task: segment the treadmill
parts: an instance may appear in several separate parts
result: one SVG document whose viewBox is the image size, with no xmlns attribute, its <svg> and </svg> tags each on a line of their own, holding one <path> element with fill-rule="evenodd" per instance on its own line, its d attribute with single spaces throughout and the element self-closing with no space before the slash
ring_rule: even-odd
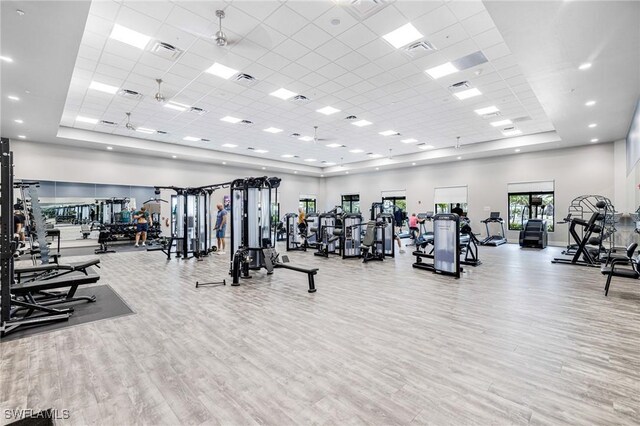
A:
<svg viewBox="0 0 640 426">
<path fill-rule="evenodd" d="M 481 245 L 486 246 L 498 246 L 507 243 L 504 226 L 504 220 L 500 216 L 500 212 L 491 212 L 490 217 L 482 221 L 486 225 L 487 237 L 480 242 Z M 500 234 L 491 234 L 489 223 L 496 223 L 500 225 Z"/>
</svg>

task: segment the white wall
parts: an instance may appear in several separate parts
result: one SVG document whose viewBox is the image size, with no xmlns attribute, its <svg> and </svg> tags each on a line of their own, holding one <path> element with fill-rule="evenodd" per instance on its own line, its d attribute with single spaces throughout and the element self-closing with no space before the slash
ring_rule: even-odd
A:
<svg viewBox="0 0 640 426">
<path fill-rule="evenodd" d="M 279 194 L 281 214 L 297 211 L 299 194 L 319 194 L 320 181 L 316 178 L 283 173 L 275 173 L 259 169 L 255 170 L 245 169 L 228 166 L 199 163 L 114 152 L 79 149 L 61 145 L 35 143 L 15 140 L 11 147 L 14 153 L 15 175 L 17 179 L 50 180 L 56 181 L 149 186 L 162 185 L 166 186 L 170 185 L 188 187 L 227 182 L 240 177 L 274 175 L 282 178 Z M 222 202 L 224 195 L 229 195 L 227 190 L 215 191 L 214 198 L 215 202 Z"/>
<path fill-rule="evenodd" d="M 363 213 L 368 216 L 371 203 L 381 199 L 381 191 L 406 189 L 409 214 L 434 210 L 434 188 L 447 186 L 468 185 L 469 214 L 474 231 L 485 233 L 484 225 L 479 221 L 489 216 L 489 211 L 500 211 L 504 217 L 507 213 L 507 183 L 555 180 L 556 221 L 561 220 L 566 214 L 570 201 L 577 196 L 585 194 L 595 194 L 610 197 L 614 203 L 614 144 L 608 143 L 574 148 L 530 153 L 425 166 L 418 166 L 366 174 L 356 174 L 325 178 L 321 208 L 328 208 L 340 203 L 341 194 L 360 194 Z M 550 243 L 566 246 L 567 225 L 558 225 L 555 232 L 549 235 Z M 507 238 L 513 242 L 517 241 L 518 231 L 510 231 Z M 624 168 L 624 160 L 618 166 Z"/>
</svg>

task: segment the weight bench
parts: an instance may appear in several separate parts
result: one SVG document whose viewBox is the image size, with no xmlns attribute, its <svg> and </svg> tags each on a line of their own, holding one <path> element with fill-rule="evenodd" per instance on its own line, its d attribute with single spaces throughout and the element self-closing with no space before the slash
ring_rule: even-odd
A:
<svg viewBox="0 0 640 426">
<path fill-rule="evenodd" d="M 95 266 L 99 267 L 100 259 L 92 259 L 87 261 L 65 264 L 50 264 L 21 267 L 15 268 L 16 281 L 20 284 L 23 284 L 34 281 L 43 281 L 58 278 L 67 274 L 78 271 L 87 275 L 90 267 Z"/>
<path fill-rule="evenodd" d="M 312 293 L 316 292 L 314 277 L 320 269 L 316 268 L 308 269 L 286 264 L 287 263 L 276 263 L 273 268 L 278 268 L 287 269 L 307 274 L 308 278 L 309 290 L 307 292 Z M 283 256 L 283 259 L 287 256 Z"/>
</svg>

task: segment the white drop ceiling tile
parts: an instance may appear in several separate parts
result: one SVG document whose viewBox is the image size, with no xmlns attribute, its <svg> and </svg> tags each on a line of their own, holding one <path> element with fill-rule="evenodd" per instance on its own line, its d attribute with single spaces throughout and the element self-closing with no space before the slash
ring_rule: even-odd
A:
<svg viewBox="0 0 640 426">
<path fill-rule="evenodd" d="M 157 85 L 154 80 L 145 75 L 145 76 L 136 73 L 132 73 L 128 75 L 126 80 L 123 84 L 121 79 L 119 84 L 112 84 L 119 87 L 140 92 L 141 91 L 147 89 L 151 89 Z M 103 78 L 98 81 L 103 82 Z M 109 84 L 108 82 L 105 83 Z"/>
<path fill-rule="evenodd" d="M 282 43 L 272 50 L 274 52 L 290 60 L 291 61 L 295 61 L 304 56 L 311 51 L 305 47 L 292 39 L 287 39 Z"/>
<path fill-rule="evenodd" d="M 428 1 L 398 1 L 394 2 L 393 6 L 405 16 L 408 20 L 414 20 L 419 17 L 424 15 L 444 5 L 445 3 L 444 1 L 436 0 L 430 0 Z"/>
<path fill-rule="evenodd" d="M 143 51 L 134 47 L 126 45 L 118 41 L 111 39 L 107 39 L 104 45 L 103 51 L 109 53 L 121 56 L 127 59 L 132 60 L 137 62 L 141 56 Z"/>
<path fill-rule="evenodd" d="M 345 86 L 336 94 L 341 100 L 346 101 L 353 97 L 357 95 L 357 93 L 351 89 L 350 90 L 349 86 Z M 339 78 L 338 80 L 337 78 L 336 82 L 340 82 Z"/>
<path fill-rule="evenodd" d="M 313 24 L 309 24 L 293 35 L 292 38 L 306 46 L 309 50 L 313 50 L 324 44 L 332 38 L 332 36 L 315 25 Z"/>
<path fill-rule="evenodd" d="M 163 24 L 156 33 L 156 38 L 161 41 L 172 45 L 184 51 L 192 45 L 195 41 L 197 37 L 187 32 L 177 28 L 168 24 Z"/>
<path fill-rule="evenodd" d="M 348 88 L 356 84 L 361 81 L 360 77 L 350 72 L 341 75 L 335 78 L 335 81 L 341 85 Z M 344 97 L 344 99 L 348 99 L 348 97 Z"/>
<path fill-rule="evenodd" d="M 141 63 L 137 63 L 131 71 L 136 74 L 146 77 L 151 81 L 159 76 L 163 75 L 164 70 L 157 69 Z M 120 77 L 124 80 L 129 74 L 125 72 L 124 77 Z M 106 73 L 110 76 L 111 74 Z"/>
<path fill-rule="evenodd" d="M 364 79 L 369 79 L 379 74 L 384 71 L 381 67 L 372 63 L 367 64 L 358 68 L 353 71 L 354 73 Z"/>
<path fill-rule="evenodd" d="M 292 85 L 296 80 L 296 78 L 283 74 L 281 70 L 280 72 L 275 74 L 270 77 L 269 82 L 274 85 L 273 90 L 274 91 L 281 87 L 288 87 Z M 273 98 L 276 99 L 278 98 Z"/>
<path fill-rule="evenodd" d="M 515 66 L 518 66 L 518 63 L 514 55 L 508 55 L 492 61 L 491 62 L 491 63 L 494 67 L 498 71 Z"/>
<path fill-rule="evenodd" d="M 335 63 L 331 63 L 317 70 L 316 72 L 321 75 L 330 80 L 335 78 L 346 73 L 347 73 L 347 69 L 344 68 Z"/>
<path fill-rule="evenodd" d="M 338 39 L 353 49 L 357 49 L 365 45 L 378 38 L 379 36 L 366 27 L 364 24 L 360 23 L 355 25 L 348 30 L 338 36 Z"/>
<path fill-rule="evenodd" d="M 291 61 L 276 53 L 272 51 L 270 51 L 259 59 L 260 64 L 274 71 L 278 71 L 288 65 Z"/>
<path fill-rule="evenodd" d="M 334 3 L 330 1 L 319 1 L 297 0 L 290 0 L 286 3 L 287 6 L 306 18 L 307 20 L 312 21 L 325 13 L 333 7 Z"/>
<path fill-rule="evenodd" d="M 162 25 L 162 21 L 153 18 L 147 14 L 141 13 L 127 7 L 121 7 L 118 14 L 117 23 L 125 27 L 146 35 L 152 37 L 153 37 Z M 171 16 L 174 16 L 173 12 Z"/>
<path fill-rule="evenodd" d="M 482 1 L 480 0 L 453 0 L 448 2 L 447 1 L 447 5 L 457 18 L 459 20 L 463 20 L 486 10 Z"/>
<path fill-rule="evenodd" d="M 412 63 L 407 63 L 400 66 L 389 70 L 389 74 L 393 75 L 396 79 L 403 79 L 407 78 L 411 76 L 416 76 L 416 74 L 423 84 L 429 77 L 421 70 Z"/>
<path fill-rule="evenodd" d="M 526 78 L 522 75 L 516 75 L 518 76 L 511 77 L 505 80 L 505 81 L 509 86 L 513 87 L 521 85 L 527 85 L 528 88 L 528 82 Z"/>
<path fill-rule="evenodd" d="M 109 36 L 113 28 L 113 21 L 106 19 L 96 15 L 89 14 L 85 25 L 86 31 L 100 35 L 105 36 Z"/>
<path fill-rule="evenodd" d="M 437 51 L 428 55 L 418 58 L 417 58 L 410 62 L 423 71 L 430 68 L 443 64 L 449 61 L 443 54 L 442 52 Z"/>
<path fill-rule="evenodd" d="M 513 93 L 511 89 L 509 88 L 503 88 L 505 89 L 500 89 L 488 91 L 485 92 L 483 89 L 483 94 L 486 98 L 496 100 L 500 100 L 505 99 L 505 97 L 511 96 Z"/>
<path fill-rule="evenodd" d="M 97 66 L 97 62 L 96 61 L 84 58 L 78 57 L 76 60 L 76 65 L 75 63 L 76 68 L 87 71 L 92 72 L 90 73 L 94 72 Z"/>
<path fill-rule="evenodd" d="M 130 72 L 130 71 L 117 68 L 101 63 L 96 67 L 95 72 L 122 80 L 126 79 Z"/>
<path fill-rule="evenodd" d="M 130 8 L 140 13 L 148 15 L 153 18 L 159 21 L 164 21 L 169 15 L 174 7 L 173 3 L 161 1 L 154 2 L 151 8 L 148 1 L 124 1 L 123 6 Z"/>
<path fill-rule="evenodd" d="M 339 5 L 336 5 L 314 20 L 314 22 L 317 26 L 333 36 L 335 36 L 345 31 L 354 25 L 359 22 L 354 18 Z M 336 26 L 331 22 L 338 18 L 339 22 Z"/>
<path fill-rule="evenodd" d="M 107 0 L 109 1 L 100 1 L 92 2 L 89 12 L 90 14 L 94 15 L 113 21 L 117 16 L 118 11 L 120 7 L 120 3 L 113 1 Z"/>
<path fill-rule="evenodd" d="M 85 32 L 85 33 L 82 39 L 81 45 L 86 46 L 97 49 L 102 50 L 106 43 L 108 39 L 108 34 L 106 35 L 97 34 L 89 32 Z"/>
<path fill-rule="evenodd" d="M 380 38 L 378 38 L 370 42 L 365 45 L 358 48 L 358 52 L 370 60 L 375 60 L 379 58 L 390 54 L 397 51 L 393 47 Z"/>
<path fill-rule="evenodd" d="M 447 61 L 453 61 L 470 54 L 478 51 L 479 50 L 476 44 L 473 39 L 466 39 L 460 42 L 442 49 L 441 53 Z"/>
<path fill-rule="evenodd" d="M 286 5 L 283 5 L 267 18 L 264 23 L 289 37 L 293 36 L 297 32 L 308 24 L 308 20 L 306 19 Z"/>
<path fill-rule="evenodd" d="M 429 40 L 437 49 L 442 50 L 461 42 L 470 39 L 466 31 L 460 23 L 456 23 L 430 36 Z"/>
<path fill-rule="evenodd" d="M 504 43 L 504 41 L 501 35 L 497 29 L 494 28 L 474 36 L 473 38 L 477 46 L 481 49 L 485 49 L 489 47 L 493 46 L 497 44 Z"/>
<path fill-rule="evenodd" d="M 363 79 L 358 83 L 354 85 L 351 86 L 351 89 L 355 91 L 360 95 L 364 94 L 374 89 L 375 87 L 374 85 L 365 79 Z M 357 105 L 360 100 L 359 96 L 357 101 L 355 97 L 349 100 L 349 101 Z M 364 101 L 366 102 L 366 98 Z"/>
<path fill-rule="evenodd" d="M 493 28 L 495 28 L 495 24 L 486 10 L 485 10 L 466 19 L 462 20 L 462 24 L 472 38 L 477 35 L 487 31 Z"/>
<path fill-rule="evenodd" d="M 235 40 L 231 39 L 231 43 L 240 42 L 240 39 L 250 32 L 259 25 L 261 25 L 260 21 L 249 14 L 236 7 L 234 4 L 225 9 L 226 16 L 222 21 L 222 25 L 223 31 L 227 32 L 229 30 L 240 36 L 241 37 Z M 215 30 L 218 30 L 217 20 L 213 9 L 210 14 L 211 18 L 216 24 Z"/>
<path fill-rule="evenodd" d="M 505 43 L 501 43 L 482 50 L 485 55 L 489 61 L 492 61 L 511 54 L 510 50 Z"/>
<path fill-rule="evenodd" d="M 457 19 L 453 13 L 446 6 L 442 6 L 414 20 L 412 23 L 417 30 L 429 39 L 429 36 L 456 23 Z"/>
<path fill-rule="evenodd" d="M 348 53 L 352 50 L 346 45 L 337 39 L 335 38 L 326 43 L 315 50 L 315 52 L 332 61 L 334 61 Z"/>
<path fill-rule="evenodd" d="M 329 60 L 315 52 L 311 51 L 296 61 L 300 65 L 312 70 L 319 68 L 329 63 Z"/>
<path fill-rule="evenodd" d="M 245 37 L 254 43 L 255 43 L 267 49 L 272 49 L 287 39 L 287 36 L 275 30 L 268 26 L 264 25 L 259 25 Z"/>
<path fill-rule="evenodd" d="M 518 75 L 522 75 L 521 71 L 519 66 L 516 65 L 511 67 L 505 68 L 497 72 L 503 79 L 508 79 L 506 78 L 514 77 Z"/>
<path fill-rule="evenodd" d="M 268 68 L 262 65 L 257 62 L 253 62 L 244 68 L 242 71 L 254 77 L 259 81 L 264 81 L 271 77 L 270 76 L 274 74 L 274 70 Z"/>
<path fill-rule="evenodd" d="M 406 64 L 410 63 L 409 57 L 399 52 L 393 52 L 388 55 L 378 59 L 374 60 L 373 63 L 381 68 L 386 71 L 399 67 Z"/>
<path fill-rule="evenodd" d="M 512 91 L 517 94 L 524 93 L 528 93 L 531 89 L 530 90 L 530 86 L 526 80 L 527 79 L 524 79 L 524 83 L 517 85 L 515 85 L 511 86 Z"/>
<path fill-rule="evenodd" d="M 310 73 L 312 71 L 297 63 L 293 62 L 288 65 L 280 70 L 280 73 L 288 77 L 290 77 L 294 80 L 298 80 L 302 77 Z M 288 90 L 293 90 L 292 88 Z"/>
<path fill-rule="evenodd" d="M 407 18 L 394 7 L 390 6 L 385 8 L 383 13 L 377 13 L 363 21 L 363 24 L 380 37 L 397 29 L 407 24 L 408 22 Z"/>
<path fill-rule="evenodd" d="M 257 44 L 247 38 L 245 38 L 238 42 L 234 43 L 231 47 L 231 52 L 251 60 L 254 60 L 267 53 L 268 49 Z"/>
<path fill-rule="evenodd" d="M 330 93 L 338 93 L 341 89 L 342 91 L 342 86 L 338 84 L 333 81 L 330 80 L 325 83 L 319 86 L 319 89 L 325 92 Z"/>
<path fill-rule="evenodd" d="M 370 61 L 367 58 L 355 51 L 352 51 L 334 61 L 335 63 L 347 69 L 354 69 L 364 65 Z"/>
<path fill-rule="evenodd" d="M 144 52 L 140 59 L 140 60 L 137 62 L 165 72 L 174 65 L 174 62 L 153 54 L 149 52 Z M 149 76 L 155 78 L 161 77 L 158 75 L 156 76 Z"/>
</svg>

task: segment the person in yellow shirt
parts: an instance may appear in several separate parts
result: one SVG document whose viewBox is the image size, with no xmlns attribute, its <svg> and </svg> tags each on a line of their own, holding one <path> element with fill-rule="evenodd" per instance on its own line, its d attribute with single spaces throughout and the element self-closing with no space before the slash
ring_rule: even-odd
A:
<svg viewBox="0 0 640 426">
<path fill-rule="evenodd" d="M 303 208 L 299 208 L 298 211 L 298 228 L 302 233 L 306 228 L 307 226 L 305 218 L 305 213 Z"/>
</svg>

